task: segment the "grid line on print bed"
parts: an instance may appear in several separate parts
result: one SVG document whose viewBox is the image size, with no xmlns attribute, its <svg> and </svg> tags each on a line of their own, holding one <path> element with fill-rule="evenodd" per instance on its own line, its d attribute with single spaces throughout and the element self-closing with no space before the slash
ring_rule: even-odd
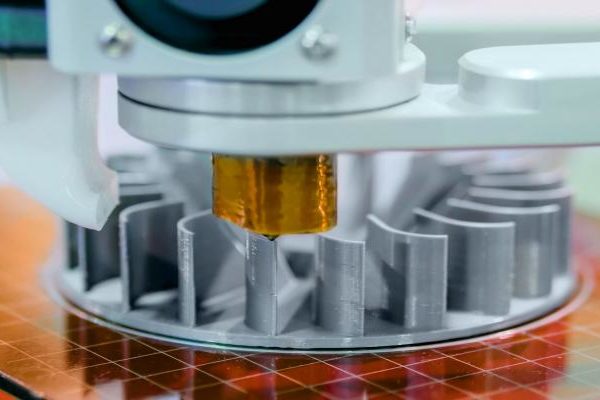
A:
<svg viewBox="0 0 600 400">
<path fill-rule="evenodd" d="M 189 349 L 117 333 L 71 315 L 65 315 L 65 329 L 62 335 L 55 330 L 36 331 L 35 337 L 17 340 L 13 338 L 0 346 L 1 369 L 21 379 L 30 379 L 34 371 L 37 377 L 30 386 L 50 395 L 94 393 L 107 398 L 119 393 L 125 397 L 178 393 L 192 396 L 198 393 L 220 393 L 233 399 L 238 395 L 273 395 L 290 398 L 308 391 L 329 398 L 349 398 L 363 394 L 376 398 L 385 396 L 433 398 L 441 394 L 449 398 L 462 398 L 519 393 L 550 394 L 583 398 L 598 389 L 594 379 L 600 368 L 600 354 L 593 340 L 597 321 L 580 321 L 576 327 L 569 327 L 568 318 L 557 322 L 554 329 L 547 326 L 537 331 L 522 333 L 500 340 L 483 341 L 455 347 L 392 353 L 354 355 L 346 356 L 265 354 Z M 20 324 L 13 329 L 18 332 L 36 325 L 38 313 L 33 312 L 22 321 L 9 321 L 7 326 Z M 62 338 L 61 349 L 54 340 L 49 337 Z M 61 385 L 49 385 L 61 376 Z M 569 349 L 570 342 L 577 350 Z M 49 343 L 44 351 L 42 343 Z"/>
</svg>

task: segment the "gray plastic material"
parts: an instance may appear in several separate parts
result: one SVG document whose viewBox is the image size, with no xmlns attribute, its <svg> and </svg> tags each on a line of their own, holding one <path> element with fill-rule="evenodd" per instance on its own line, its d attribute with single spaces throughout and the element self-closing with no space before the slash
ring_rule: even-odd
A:
<svg viewBox="0 0 600 400">
<path fill-rule="evenodd" d="M 123 310 L 128 311 L 134 307 L 136 301 L 145 294 L 170 289 L 176 288 L 178 283 L 177 222 L 183 218 L 183 204 L 175 201 L 158 201 L 140 204 L 130 207 L 120 215 L 121 261 L 121 275 L 123 279 Z"/>
<path fill-rule="evenodd" d="M 462 174 L 471 180 L 475 177 L 479 176 L 494 175 L 530 175 L 531 171 L 531 164 L 529 161 L 525 162 L 512 160 L 508 163 L 504 160 L 500 160 L 494 163 L 478 163 L 464 166 L 462 169 Z"/>
<path fill-rule="evenodd" d="M 321 235 L 272 240 L 246 232 L 213 216 L 209 210 L 196 211 L 204 203 L 189 194 L 211 189 L 195 187 L 193 178 L 178 179 L 178 174 L 199 168 L 193 158 L 174 156 L 177 168 L 169 167 L 168 184 L 149 172 L 140 158 L 118 158 L 121 171 L 122 205 L 103 231 L 96 233 L 80 229 L 78 246 L 71 229 L 70 253 L 80 253 L 78 265 L 69 265 L 57 272 L 57 283 L 62 293 L 74 304 L 112 324 L 163 338 L 213 344 L 301 350 L 372 348 L 423 343 L 477 335 L 513 326 L 550 312 L 569 298 L 577 283 L 569 262 L 570 209 L 571 195 L 558 174 L 536 173 L 517 167 L 508 169 L 438 163 L 432 155 L 419 158 L 412 167 L 414 173 L 388 210 L 377 217 L 370 215 L 360 226 L 358 217 L 347 218 L 352 227 Z"/>
<path fill-rule="evenodd" d="M 204 323 L 214 318 L 226 308 L 222 305 L 232 299 L 227 296 L 223 297 L 224 294 L 238 294 L 243 296 L 244 282 L 242 275 L 238 273 L 240 267 L 244 262 L 244 250 L 236 246 L 227 233 L 227 226 L 207 211 L 182 219 L 178 224 L 179 262 L 179 315 L 182 323 L 190 327 Z M 204 320 L 198 320 L 199 314 L 204 316 Z M 220 301 L 213 301 L 220 297 Z"/>
<path fill-rule="evenodd" d="M 498 171 L 497 173 L 477 176 L 473 176 L 471 181 L 472 185 L 477 187 L 498 188 L 513 190 L 549 190 L 561 188 L 564 183 L 563 177 L 559 172 L 525 173 L 521 174 L 515 173 L 510 173 L 504 174 Z"/>
<path fill-rule="evenodd" d="M 382 292 L 387 294 L 388 300 L 385 309 L 392 321 L 412 331 L 418 331 L 440 329 L 444 327 L 446 314 L 447 280 L 447 236 L 441 235 L 428 235 L 399 231 L 390 227 L 374 216 L 368 216 L 368 232 L 367 243 L 373 257 L 377 260 L 382 272 L 384 285 Z"/>
<path fill-rule="evenodd" d="M 560 220 L 556 234 L 557 245 L 553 246 L 552 250 L 555 254 L 553 257 L 559 261 L 555 265 L 556 269 L 555 272 L 559 274 L 565 274 L 570 270 L 571 248 L 571 242 L 572 196 L 572 191 L 566 187 L 556 189 L 539 191 L 524 191 L 508 190 L 489 188 L 471 188 L 468 192 L 469 198 L 474 201 L 487 204 L 509 207 L 536 207 L 550 205 L 558 205 L 560 208 Z"/>
<path fill-rule="evenodd" d="M 384 215 L 379 215 L 392 227 L 398 229 L 405 229 L 413 219 L 413 210 L 416 208 L 428 208 L 434 206 L 452 190 L 461 190 L 458 185 L 463 177 L 461 173 L 461 164 L 449 165 L 440 163 L 434 155 L 430 154 L 416 156 L 409 168 L 409 173 L 389 212 Z"/>
<path fill-rule="evenodd" d="M 278 242 L 259 235 L 248 233 L 246 237 L 245 264 L 245 286 L 246 290 L 245 325 L 266 335 L 273 336 L 278 335 L 284 331 L 290 322 L 307 302 L 309 291 L 309 286 L 300 284 L 300 280 L 296 279 L 290 269 L 285 256 L 279 247 Z M 312 281 L 308 284 L 312 287 Z"/>
<path fill-rule="evenodd" d="M 286 292 L 291 286 L 292 277 L 284 255 L 282 254 L 276 241 L 267 238 L 256 234 L 248 233 L 246 242 L 245 275 L 246 297 L 246 313 L 245 321 L 246 325 L 267 335 L 273 336 L 282 332 L 293 315 L 295 311 L 287 307 Z"/>
<path fill-rule="evenodd" d="M 363 336 L 365 329 L 365 243 L 338 239 L 321 235 L 318 239 L 317 262 L 317 276 L 315 317 L 316 323 L 325 329 L 347 336 Z"/>
<path fill-rule="evenodd" d="M 159 200 L 163 195 L 158 187 L 132 187 L 126 186 L 121 188 L 121 198 L 120 203 L 107 221 L 103 230 L 99 231 L 90 230 L 79 227 L 76 228 L 79 242 L 79 265 L 85 270 L 85 284 L 86 290 L 90 290 L 96 285 L 120 275 L 119 252 L 119 215 L 126 209 L 136 204 Z"/>
<path fill-rule="evenodd" d="M 551 292 L 554 273 L 558 268 L 554 266 L 558 260 L 553 258 L 553 248 L 556 237 L 554 233 L 559 223 L 559 207 L 554 205 L 526 208 L 515 208 L 492 206 L 463 200 L 449 199 L 450 216 L 456 219 L 481 222 L 514 222 L 515 226 L 514 249 L 515 264 L 513 284 L 514 295 L 521 298 L 527 298 L 545 296 Z"/>
<path fill-rule="evenodd" d="M 463 311 L 479 311 L 489 315 L 505 315 L 509 313 L 512 294 L 512 283 L 515 260 L 514 254 L 515 226 L 514 222 L 494 223 L 477 223 L 455 220 L 423 210 L 415 210 L 419 231 L 433 234 L 444 235 L 448 238 L 448 309 Z"/>
</svg>

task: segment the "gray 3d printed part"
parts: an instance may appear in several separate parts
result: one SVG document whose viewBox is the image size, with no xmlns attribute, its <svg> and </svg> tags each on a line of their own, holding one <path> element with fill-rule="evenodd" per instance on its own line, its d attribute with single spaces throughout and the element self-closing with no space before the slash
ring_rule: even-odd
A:
<svg viewBox="0 0 600 400">
<path fill-rule="evenodd" d="M 454 218 L 468 221 L 487 222 L 515 222 L 514 245 L 515 269 L 513 283 L 513 289 L 515 296 L 523 298 L 533 298 L 548 295 L 551 291 L 554 272 L 559 269 L 553 266 L 558 261 L 552 257 L 552 249 L 559 245 L 555 241 L 556 237 L 554 233 L 557 228 L 559 207 L 554 205 L 526 208 L 512 208 L 486 205 L 464 200 L 448 199 L 448 205 L 450 206 L 449 215 Z"/>
<path fill-rule="evenodd" d="M 523 174 L 508 172 L 510 173 L 502 173 L 473 176 L 471 182 L 476 187 L 500 188 L 516 190 L 548 190 L 561 188 L 563 184 L 563 179 L 562 175 L 556 172 L 530 173 L 523 173 Z"/>
<path fill-rule="evenodd" d="M 515 259 L 513 251 L 515 244 L 515 226 L 514 222 L 494 223 L 477 223 L 455 220 L 423 210 L 416 210 L 417 220 L 421 231 L 438 234 L 448 238 L 447 287 L 448 295 L 448 309 L 453 310 L 476 312 L 481 312 L 487 315 L 505 315 L 509 312 L 512 293 Z"/>
<path fill-rule="evenodd" d="M 76 226 L 79 244 L 79 265 L 84 269 L 86 290 L 89 290 L 98 284 L 109 279 L 120 276 L 119 239 L 119 226 L 117 218 L 110 218 L 102 231 L 95 231 L 82 228 Z M 123 211 L 133 205 L 158 200 L 162 197 L 162 193 L 156 186 L 140 187 L 125 187 L 121 189 L 121 200 L 114 212 L 117 216 Z"/>
<path fill-rule="evenodd" d="M 110 323 L 145 334 L 206 344 L 309 350 L 314 349 L 340 350 L 408 345 L 466 337 L 506 328 L 534 319 L 560 306 L 573 292 L 576 280 L 569 262 L 570 206 L 571 194 L 558 174 L 536 173 L 523 168 L 493 168 L 443 164 L 430 156 L 419 158 L 413 166 L 420 181 L 432 176 L 430 183 L 418 186 L 411 178 L 389 210 L 378 217 L 364 215 L 364 223 L 352 232 L 342 229 L 329 234 L 304 237 L 301 245 L 293 245 L 295 238 L 272 240 L 245 232 L 213 216 L 208 210 L 186 214 L 186 210 L 197 210 L 200 206 L 173 197 L 172 193 L 200 193 L 200 188 L 188 187 L 193 180 L 170 175 L 165 183 L 139 158 L 123 158 L 113 160 L 120 168 L 123 206 L 110 219 L 104 231 L 95 234 L 81 229 L 77 246 L 71 226 L 71 264 L 57 271 L 56 281 L 61 293 L 77 306 Z M 184 160 L 176 160 L 177 170 L 186 171 Z M 314 247 L 306 246 L 306 240 L 314 240 Z M 353 227 L 360 217 L 351 217 Z"/>
<path fill-rule="evenodd" d="M 571 229 L 571 205 L 572 191 L 566 187 L 562 187 L 557 189 L 534 191 L 520 191 L 489 188 L 472 188 L 468 191 L 468 195 L 471 200 L 481 203 L 509 207 L 536 207 L 557 204 L 560 208 L 560 220 L 555 239 L 559 243 L 552 249 L 557 252 L 554 256 L 558 261 L 556 264 L 558 274 L 568 273 L 571 255 L 570 251 Z"/>
<path fill-rule="evenodd" d="M 368 216 L 368 226 L 367 243 L 373 256 L 378 260 L 383 271 L 384 285 L 382 292 L 387 294 L 389 299 L 386 308 L 391 320 L 410 330 L 416 331 L 442 329 L 445 324 L 447 295 L 447 236 L 439 235 L 428 235 L 399 231 L 388 226 L 374 216 Z"/>
<path fill-rule="evenodd" d="M 289 268 L 285 256 L 280 249 L 277 242 L 256 234 L 248 233 L 246 237 L 245 279 L 246 295 L 246 306 L 245 321 L 246 325 L 267 335 L 273 336 L 281 334 L 305 300 L 306 291 L 302 290 L 302 285 L 295 283 L 295 279 Z"/>
<path fill-rule="evenodd" d="M 183 204 L 179 202 L 166 200 L 139 204 L 128 208 L 120 214 L 120 246 L 121 274 L 123 281 L 123 311 L 126 312 L 132 309 L 137 301 L 145 294 L 176 288 L 178 283 L 177 222 L 183 218 Z"/>
<path fill-rule="evenodd" d="M 364 335 L 365 331 L 365 243 L 338 239 L 325 236 L 318 237 L 317 265 L 316 308 L 316 323 L 325 329 L 343 335 L 351 337 Z"/>
<path fill-rule="evenodd" d="M 239 266 L 244 263 L 244 249 L 239 248 L 227 233 L 225 225 L 208 211 L 182 219 L 178 224 L 179 262 L 179 315 L 182 322 L 187 326 L 193 327 L 215 317 L 226 308 L 227 303 L 234 302 L 243 295 L 244 281 L 242 276 L 238 272 Z M 203 316 L 205 321 L 198 320 L 198 315 Z"/>
</svg>

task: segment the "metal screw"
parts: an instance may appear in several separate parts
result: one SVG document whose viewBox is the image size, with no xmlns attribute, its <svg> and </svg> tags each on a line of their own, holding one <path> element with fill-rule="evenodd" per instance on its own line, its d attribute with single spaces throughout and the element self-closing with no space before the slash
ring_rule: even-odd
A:
<svg viewBox="0 0 600 400">
<path fill-rule="evenodd" d="M 106 55 L 112 58 L 119 58 L 123 56 L 131 49 L 133 42 L 133 37 L 130 31 L 121 25 L 115 24 L 110 24 L 103 29 L 99 40 L 100 46 Z"/>
<path fill-rule="evenodd" d="M 410 15 L 406 15 L 405 22 L 405 32 L 406 42 L 409 43 L 413 40 L 414 36 L 417 34 L 417 23 L 415 19 L 411 16 Z"/>
<path fill-rule="evenodd" d="M 338 39 L 336 35 L 326 31 L 322 27 L 318 26 L 312 28 L 305 33 L 301 41 L 301 48 L 306 57 L 312 60 L 324 60 L 332 56 L 336 51 L 338 43 Z"/>
</svg>

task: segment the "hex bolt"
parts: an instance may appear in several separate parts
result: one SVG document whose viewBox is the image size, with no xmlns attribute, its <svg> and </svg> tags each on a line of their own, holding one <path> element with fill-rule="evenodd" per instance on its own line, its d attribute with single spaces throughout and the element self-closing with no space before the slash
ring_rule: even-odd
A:
<svg viewBox="0 0 600 400">
<path fill-rule="evenodd" d="M 322 26 L 315 26 L 307 31 L 302 38 L 301 42 L 300 42 L 302 50 L 306 57 L 312 60 L 321 61 L 331 57 L 337 49 L 338 45 L 338 36 L 327 31 Z"/>
<path fill-rule="evenodd" d="M 414 37 L 417 33 L 417 23 L 415 19 L 411 16 L 410 15 L 406 15 L 405 22 L 405 38 L 407 43 L 413 42 L 412 41 Z"/>
<path fill-rule="evenodd" d="M 128 29 L 121 25 L 117 24 L 110 24 L 105 27 L 101 33 L 99 40 L 99 43 L 102 50 L 109 58 L 119 58 L 123 56 L 131 50 L 133 42 L 133 35 Z"/>
</svg>

